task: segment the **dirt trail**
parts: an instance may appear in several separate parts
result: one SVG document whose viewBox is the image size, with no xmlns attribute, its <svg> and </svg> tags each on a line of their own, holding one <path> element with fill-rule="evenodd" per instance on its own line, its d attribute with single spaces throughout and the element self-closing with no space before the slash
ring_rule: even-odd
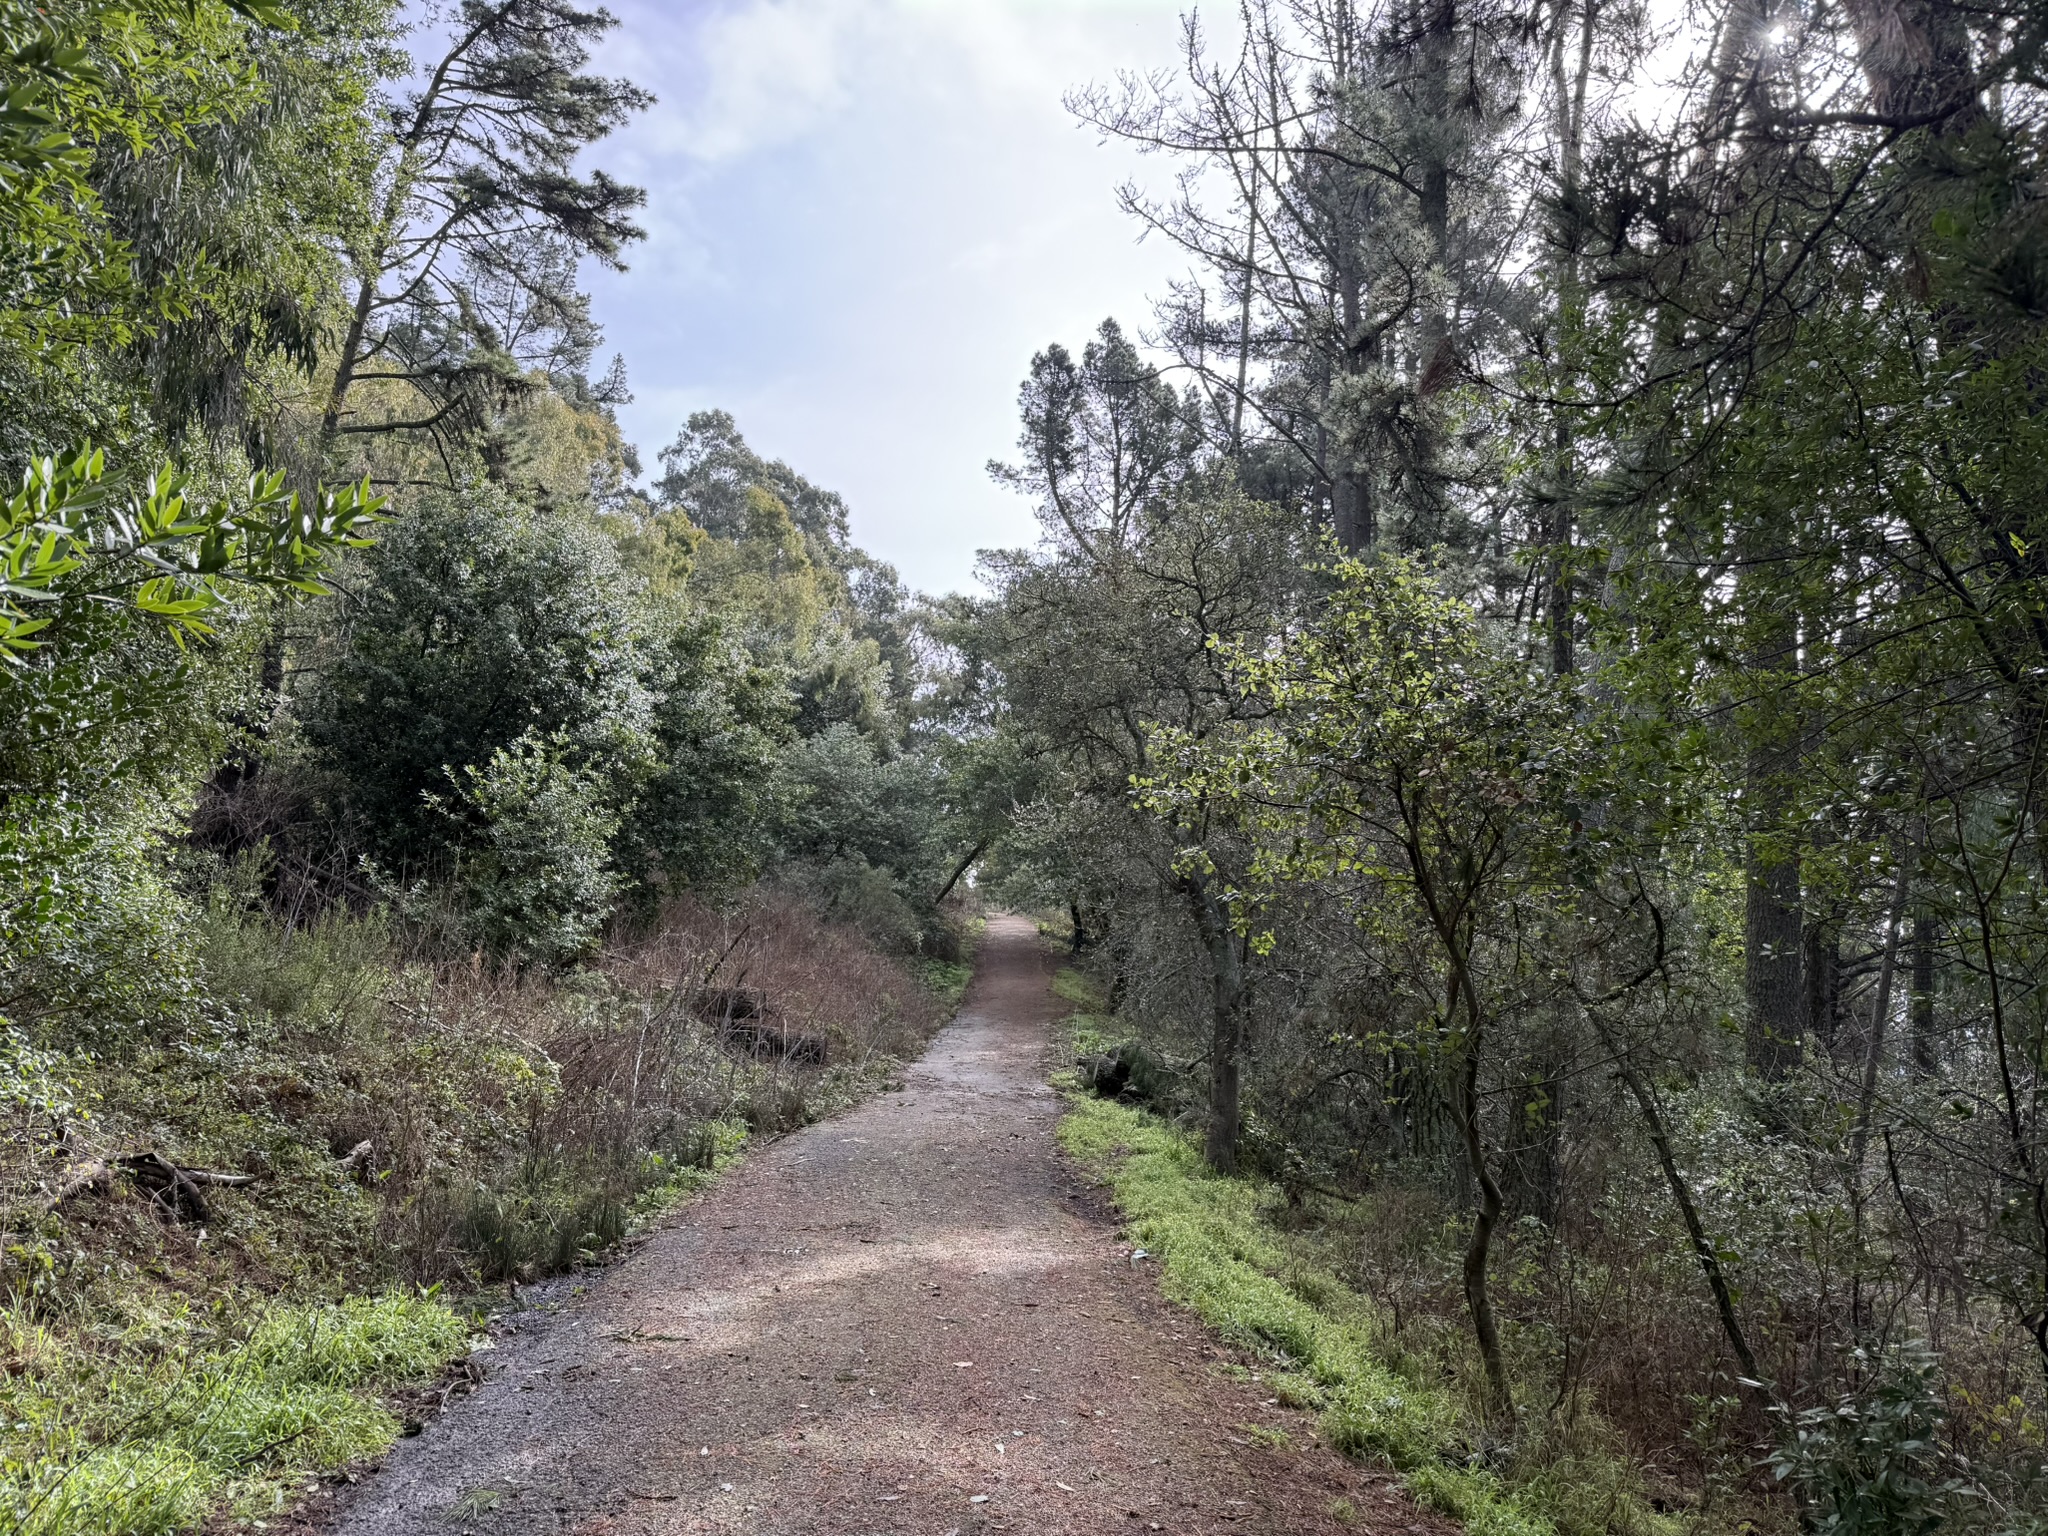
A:
<svg viewBox="0 0 2048 1536">
<path fill-rule="evenodd" d="M 766 1147 L 559 1311 L 521 1313 L 478 1391 L 395 1452 L 384 1470 L 361 1486 L 333 1528 L 345 1536 L 553 1533 L 616 1536 L 722 1532 L 926 1536 L 1124 1531 L 1287 1533 L 1444 1530 L 1374 1478 L 1307 1442 L 1310 1425 L 1216 1368 L 1225 1356 L 1189 1317 L 1160 1303 L 1150 1266 L 1134 1267 L 1098 1197 L 1071 1174 L 1052 1142 L 1060 1105 L 1045 1085 L 1050 963 L 1030 924 L 992 921 L 966 1005 L 896 1092 Z M 1284 1428 L 1296 1444 L 1276 1449 L 1248 1427 Z M 1331 1515 L 1339 1497 L 1357 1506 L 1357 1524 Z"/>
</svg>

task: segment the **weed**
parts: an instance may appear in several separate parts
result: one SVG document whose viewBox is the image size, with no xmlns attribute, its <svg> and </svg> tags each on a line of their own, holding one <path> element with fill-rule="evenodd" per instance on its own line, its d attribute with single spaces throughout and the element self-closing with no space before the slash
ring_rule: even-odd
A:
<svg viewBox="0 0 2048 1536">
<path fill-rule="evenodd" d="M 451 1517 L 457 1519 L 472 1518 L 498 1508 L 503 1503 L 505 1495 L 501 1490 L 481 1487 L 465 1491 L 454 1501 L 450 1511 Z"/>
<path fill-rule="evenodd" d="M 397 1436 L 400 1426 L 378 1400 L 381 1393 L 430 1378 L 467 1346 L 469 1329 L 447 1306 L 432 1298 L 391 1296 L 269 1309 L 243 1339 L 224 1338 L 220 1320 L 165 1319 L 97 1352 L 38 1328 L 10 1339 L 19 1373 L 6 1390 L 7 1435 L 0 1444 L 0 1514 L 7 1530 L 29 1536 L 155 1536 L 190 1528 L 224 1498 L 236 1506 L 277 1507 L 307 1472 L 328 1471 L 383 1452 Z"/>
</svg>

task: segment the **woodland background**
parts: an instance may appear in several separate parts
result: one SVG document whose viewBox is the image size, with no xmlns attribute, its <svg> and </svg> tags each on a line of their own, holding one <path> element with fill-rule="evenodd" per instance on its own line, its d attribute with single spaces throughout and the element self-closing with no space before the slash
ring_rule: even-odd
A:
<svg viewBox="0 0 2048 1536">
<path fill-rule="evenodd" d="M 850 541 L 846 505 L 705 411 L 643 466 L 577 273 L 630 256 L 641 194 L 591 166 L 645 93 L 589 69 L 609 17 L 554 0 L 0 4 L 0 453 L 15 493 L 0 517 L 0 1067 L 8 1302 L 0 1494 L 24 1530 L 179 1530 L 218 1506 L 251 1520 L 397 1429 L 371 1399 L 460 1347 L 446 1298 L 595 1256 L 737 1146 L 884 1085 L 958 995 L 968 892 L 1045 913 L 1073 952 L 1080 1083 L 1200 1142 L 1190 1187 L 1234 1192 L 1300 1304 L 1348 1318 L 1344 1359 L 1275 1324 L 1246 1338 L 1318 1393 L 1382 1372 L 1354 1443 L 1482 1531 L 2042 1529 L 2048 1343 L 2048 929 L 2042 903 L 2048 654 L 2042 11 L 1936 0 L 1652 10 L 1625 0 L 1253 0 L 1214 38 L 1189 19 L 1183 73 L 1078 90 L 1077 118 L 1165 157 L 1172 191 L 1124 190 L 1131 216 L 1190 262 L 1152 316 L 1039 354 L 1022 386 L 1017 459 L 991 470 L 1041 510 L 1041 544 L 987 555 L 980 594 L 925 599 Z"/>
</svg>

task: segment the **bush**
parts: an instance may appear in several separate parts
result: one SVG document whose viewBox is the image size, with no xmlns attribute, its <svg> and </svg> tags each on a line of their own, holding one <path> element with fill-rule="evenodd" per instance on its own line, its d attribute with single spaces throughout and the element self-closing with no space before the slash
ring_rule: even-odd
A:
<svg viewBox="0 0 2048 1536">
<path fill-rule="evenodd" d="M 463 804 L 470 820 L 446 814 L 447 796 L 470 787 L 464 769 L 484 770 L 527 738 L 545 742 L 559 760 L 614 796 L 625 797 L 653 760 L 652 715 L 640 593 L 610 538 L 581 515 L 523 507 L 487 486 L 425 496 L 363 558 L 349 597 L 335 606 L 336 652 L 304 701 L 303 728 L 318 764 L 336 786 L 363 843 L 381 859 L 400 868 L 430 868 L 486 825 L 477 807 Z"/>
<path fill-rule="evenodd" d="M 916 952 L 925 928 L 924 914 L 944 877 L 935 843 L 939 788 L 934 763 L 916 756 L 884 757 L 871 738 L 842 722 L 793 745 L 781 764 L 779 847 L 793 865 L 788 874 L 815 887 L 830 914 L 855 922 L 879 944 L 906 953 Z"/>
<path fill-rule="evenodd" d="M 1942 1479 L 1941 1408 L 1935 1385 L 1936 1360 L 1924 1346 L 1907 1344 L 1881 1357 L 1859 1348 L 1851 1356 L 1864 1388 L 1792 1417 L 1770 1463 L 1774 1476 L 1793 1491 L 1804 1507 L 1806 1528 L 1824 1536 L 1923 1536 L 1950 1522 L 1957 1503 L 1972 1491 L 1963 1479 Z"/>
<path fill-rule="evenodd" d="M 461 797 L 483 826 L 475 846 L 462 859 L 459 875 L 467 923 L 485 950 L 556 965 L 590 951 L 621 887 L 609 854 L 621 820 L 600 777 L 565 760 L 566 742 L 560 738 L 544 741 L 529 733 L 510 746 L 496 750 L 484 766 L 467 768 Z"/>
</svg>

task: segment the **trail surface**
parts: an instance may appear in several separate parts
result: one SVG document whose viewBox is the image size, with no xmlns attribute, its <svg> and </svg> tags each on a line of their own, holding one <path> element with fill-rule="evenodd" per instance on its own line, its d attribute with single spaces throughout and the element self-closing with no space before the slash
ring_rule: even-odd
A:
<svg viewBox="0 0 2048 1536">
<path fill-rule="evenodd" d="M 992 921 L 966 1003 L 896 1092 L 768 1146 L 571 1301 L 516 1317 L 477 1392 L 406 1443 L 355 1494 L 332 1528 L 344 1536 L 552 1533 L 613 1536 L 729 1532 L 854 1536 L 1100 1532 L 1417 1533 L 1447 1528 L 1309 1440 L 1311 1424 L 1220 1369 L 1227 1357 L 1190 1317 L 1160 1303 L 1150 1265 L 1134 1266 L 1097 1194 L 1075 1178 L 1053 1144 L 1059 1101 L 1046 1086 L 1050 961 L 1029 923 Z"/>
</svg>

